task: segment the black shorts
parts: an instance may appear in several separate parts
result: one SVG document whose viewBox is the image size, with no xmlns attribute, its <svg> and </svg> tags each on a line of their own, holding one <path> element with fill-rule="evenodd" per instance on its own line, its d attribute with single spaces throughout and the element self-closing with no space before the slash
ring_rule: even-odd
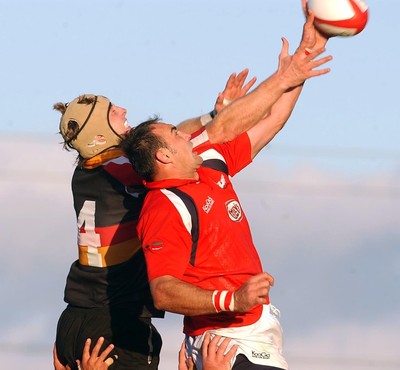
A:
<svg viewBox="0 0 400 370">
<path fill-rule="evenodd" d="M 140 318 L 124 310 L 106 308 L 85 309 L 68 306 L 62 313 L 57 326 L 56 344 L 59 360 L 65 365 L 69 365 L 73 370 L 77 368 L 75 360 L 81 359 L 84 345 L 87 338 L 91 338 L 93 347 L 101 335 L 105 340 L 101 350 L 105 349 L 110 343 L 114 344 L 114 348 L 110 355 L 118 355 L 118 359 L 110 366 L 110 370 L 143 370 L 157 370 L 162 342 L 160 334 L 152 324 L 150 318 Z"/>
</svg>

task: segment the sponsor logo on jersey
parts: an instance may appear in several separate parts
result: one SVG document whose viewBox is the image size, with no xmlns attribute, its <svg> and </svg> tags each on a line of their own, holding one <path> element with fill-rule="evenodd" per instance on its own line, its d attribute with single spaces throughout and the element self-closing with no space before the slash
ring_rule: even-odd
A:
<svg viewBox="0 0 400 370">
<path fill-rule="evenodd" d="M 206 198 L 206 202 L 202 207 L 202 208 L 205 213 L 209 213 L 214 203 L 214 201 L 209 195 L 207 199 Z"/>
<path fill-rule="evenodd" d="M 237 222 L 241 221 L 243 213 L 242 215 L 242 212 L 241 207 L 238 201 L 233 199 L 227 202 L 226 203 L 226 207 L 229 217 L 232 221 Z"/>
<path fill-rule="evenodd" d="M 225 188 L 226 184 L 226 182 L 225 178 L 223 174 L 221 174 L 221 178 L 220 179 L 217 183 L 217 185 L 221 188 Z"/>
<path fill-rule="evenodd" d="M 264 360 L 270 359 L 270 354 L 265 352 L 257 352 L 252 350 L 252 357 L 255 358 L 262 359 L 266 359 Z"/>
<path fill-rule="evenodd" d="M 149 246 L 148 244 L 145 248 L 149 250 L 154 252 L 155 251 L 161 250 L 163 247 L 163 242 L 159 241 L 154 241 L 156 242 L 152 242 Z"/>
</svg>

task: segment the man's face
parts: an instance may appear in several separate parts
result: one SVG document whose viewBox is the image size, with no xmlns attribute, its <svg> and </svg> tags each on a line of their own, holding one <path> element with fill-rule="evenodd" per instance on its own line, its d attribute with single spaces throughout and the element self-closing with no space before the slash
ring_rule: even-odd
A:
<svg viewBox="0 0 400 370">
<path fill-rule="evenodd" d="M 204 160 L 193 151 L 193 145 L 190 139 L 190 135 L 180 131 L 174 125 L 163 123 L 157 123 L 153 130 L 156 135 L 164 139 L 168 146 L 167 150 L 167 154 L 171 160 L 171 164 L 182 173 L 188 173 L 190 174 L 198 168 Z"/>
<path fill-rule="evenodd" d="M 131 127 L 130 127 L 126 118 L 126 116 L 127 110 L 125 109 L 112 104 L 112 105 L 109 112 L 109 120 L 110 124 L 113 129 L 118 135 L 122 135 L 129 131 Z"/>
</svg>

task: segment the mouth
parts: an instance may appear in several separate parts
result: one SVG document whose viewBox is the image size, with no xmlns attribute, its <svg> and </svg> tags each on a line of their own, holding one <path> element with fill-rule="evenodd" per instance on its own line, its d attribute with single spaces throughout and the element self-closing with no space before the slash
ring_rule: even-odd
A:
<svg viewBox="0 0 400 370">
<path fill-rule="evenodd" d="M 124 124 L 123 124 L 126 129 L 129 130 L 131 129 L 131 125 L 130 127 L 128 120 L 125 120 Z"/>
</svg>

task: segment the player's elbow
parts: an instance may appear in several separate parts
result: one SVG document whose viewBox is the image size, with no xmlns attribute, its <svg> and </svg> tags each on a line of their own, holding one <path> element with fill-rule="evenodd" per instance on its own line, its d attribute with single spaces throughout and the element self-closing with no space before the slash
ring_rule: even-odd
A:
<svg viewBox="0 0 400 370">
<path fill-rule="evenodd" d="M 151 281 L 150 284 L 151 292 L 155 308 L 159 310 L 168 310 L 169 308 L 170 298 L 168 293 L 169 289 L 167 285 L 169 284 L 161 277 L 162 278 L 157 278 Z"/>
<path fill-rule="evenodd" d="M 161 294 L 154 294 L 152 293 L 153 298 L 154 306 L 157 310 L 164 311 L 168 311 L 166 304 L 165 305 L 166 301 Z"/>
<path fill-rule="evenodd" d="M 151 289 L 151 292 L 153 300 L 154 305 L 156 309 L 161 310 L 166 310 L 167 308 L 165 303 L 166 301 L 166 299 L 163 293 L 159 289 L 153 288 L 155 289 Z"/>
</svg>

